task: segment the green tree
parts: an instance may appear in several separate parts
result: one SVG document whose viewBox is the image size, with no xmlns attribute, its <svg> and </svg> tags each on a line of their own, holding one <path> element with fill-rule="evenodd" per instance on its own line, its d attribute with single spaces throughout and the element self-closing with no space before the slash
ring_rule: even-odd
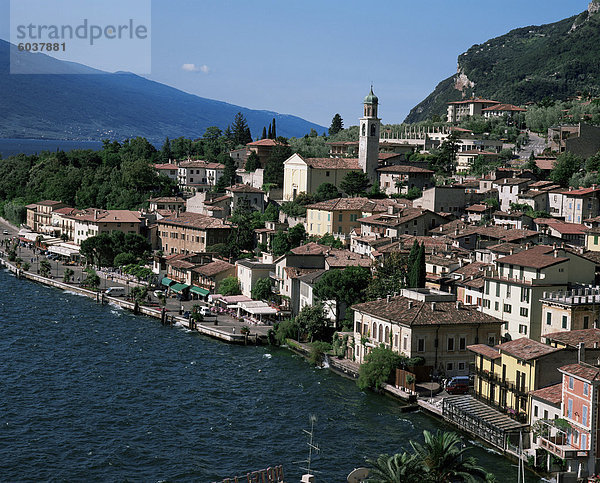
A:
<svg viewBox="0 0 600 483">
<path fill-rule="evenodd" d="M 291 245 L 289 239 L 288 233 L 282 230 L 276 232 L 273 238 L 271 249 L 274 256 L 278 257 L 284 254 L 291 249 Z"/>
<path fill-rule="evenodd" d="M 483 200 L 482 203 L 487 205 L 490 209 L 494 210 L 498 210 L 500 208 L 500 204 L 497 198 L 491 197 Z"/>
<path fill-rule="evenodd" d="M 327 324 L 327 320 L 325 316 L 324 308 L 321 302 L 313 305 L 307 305 L 302 308 L 296 318 L 297 323 L 300 327 L 304 327 L 311 342 L 315 340 L 323 340 Z"/>
<path fill-rule="evenodd" d="M 245 166 L 245 170 L 248 172 L 253 172 L 260 168 L 261 167 L 260 160 L 256 152 L 252 151 L 251 152 L 248 157 Z"/>
<path fill-rule="evenodd" d="M 468 448 L 461 448 L 462 444 L 460 437 L 454 432 L 442 432 L 438 430 L 434 435 L 427 430 L 423 432 L 425 442 L 422 444 L 411 441 L 411 446 L 416 457 L 422 464 L 426 481 L 439 482 L 462 481 L 485 481 L 489 478 L 485 469 L 477 465 L 477 461 L 474 457 L 466 455 Z"/>
<path fill-rule="evenodd" d="M 274 118 L 273 117 L 272 124 L 272 128 L 271 132 L 272 136 L 272 139 L 277 139 L 276 123 L 276 119 Z"/>
<path fill-rule="evenodd" d="M 52 268 L 50 262 L 46 260 L 41 260 L 39 264 L 39 272 L 43 277 L 47 277 L 50 275 L 51 269 Z"/>
<path fill-rule="evenodd" d="M 234 146 L 245 145 L 253 140 L 252 139 L 247 122 L 244 116 L 240 111 L 235 116 L 233 123 L 230 128 L 232 135 Z"/>
<path fill-rule="evenodd" d="M 264 183 L 273 183 L 279 186 L 283 186 L 284 166 L 284 161 L 288 159 L 293 154 L 290 147 L 285 144 L 277 144 L 272 149 L 268 159 L 265 164 L 264 179 Z"/>
<path fill-rule="evenodd" d="M 298 223 L 288 230 L 288 237 L 290 245 L 290 249 L 295 248 L 301 245 L 306 240 L 307 236 L 306 230 L 303 223 Z"/>
<path fill-rule="evenodd" d="M 251 291 L 252 299 L 257 300 L 269 300 L 273 297 L 272 286 L 272 282 L 270 278 L 262 278 L 257 280 L 254 286 Z"/>
<path fill-rule="evenodd" d="M 424 244 L 419 245 L 416 241 L 409 255 L 408 280 L 408 287 L 413 288 L 421 288 L 425 287 L 425 279 L 426 275 L 425 262 L 425 249 Z M 412 260 L 410 259 L 412 254 Z"/>
<path fill-rule="evenodd" d="M 323 367 L 324 362 L 326 357 L 326 352 L 331 351 L 331 344 L 323 341 L 316 341 L 311 343 L 310 347 L 309 356 L 309 362 L 313 365 L 317 367 Z"/>
<path fill-rule="evenodd" d="M 286 319 L 274 325 L 275 334 L 275 338 L 279 344 L 283 345 L 287 343 L 287 339 L 293 339 L 300 340 L 300 331 L 301 329 L 295 319 Z"/>
<path fill-rule="evenodd" d="M 317 298 L 324 303 L 335 302 L 336 320 L 336 327 L 338 327 L 341 320 L 347 307 L 355 303 L 359 303 L 366 300 L 366 290 L 371 278 L 370 270 L 368 268 L 356 266 L 351 266 L 342 270 L 336 269 L 326 271 L 317 282 L 314 287 L 314 293 Z"/>
<path fill-rule="evenodd" d="M 228 296 L 229 295 L 240 295 L 241 291 L 240 284 L 238 278 L 234 276 L 228 276 L 222 280 L 218 286 L 217 293 Z"/>
<path fill-rule="evenodd" d="M 65 268 L 64 272 L 63 273 L 63 282 L 68 283 L 70 282 L 74 274 L 74 272 L 73 270 L 69 268 Z"/>
<path fill-rule="evenodd" d="M 376 347 L 366 356 L 365 361 L 359 368 L 359 377 L 357 381 L 359 388 L 363 390 L 369 388 L 379 390 L 383 385 L 389 381 L 391 376 L 395 374 L 395 370 L 401 367 L 404 361 L 402 357 L 390 349 L 382 347 Z"/>
<path fill-rule="evenodd" d="M 134 301 L 141 305 L 146 299 L 146 298 L 148 294 L 148 290 L 147 286 L 141 285 L 137 286 L 134 286 L 131 290 L 130 294 Z"/>
<path fill-rule="evenodd" d="M 323 201 L 337 198 L 341 197 L 341 193 L 339 191 L 336 186 L 330 183 L 323 183 L 319 185 L 315 193 L 315 201 Z"/>
<path fill-rule="evenodd" d="M 583 161 L 580 157 L 569 152 L 559 154 L 553 168 L 549 175 L 550 180 L 564 187 L 567 187 L 572 176 L 582 168 Z"/>
<path fill-rule="evenodd" d="M 345 175 L 340 184 L 341 190 L 351 196 L 359 195 L 365 193 L 371 184 L 368 176 L 364 172 L 360 171 L 351 171 Z"/>
<path fill-rule="evenodd" d="M 266 127 L 264 125 L 263 127 L 263 132 L 262 130 L 261 140 L 266 139 L 267 137 Z"/>
<path fill-rule="evenodd" d="M 101 282 L 100 278 L 94 270 L 90 268 L 86 270 L 86 277 L 82 283 L 82 285 L 83 285 L 95 290 L 99 287 Z"/>
<path fill-rule="evenodd" d="M 342 130 L 343 128 L 343 122 L 342 118 L 339 113 L 336 113 L 333 118 L 329 130 L 329 135 L 332 136 L 336 134 Z"/>
<path fill-rule="evenodd" d="M 166 138 L 161 148 L 160 154 L 160 158 L 161 162 L 166 163 L 167 163 L 172 159 L 173 155 L 172 154 L 170 141 L 168 136 Z"/>
<path fill-rule="evenodd" d="M 406 271 L 407 261 L 406 257 L 399 252 L 392 252 L 389 256 L 385 258 L 381 265 L 377 267 L 367 289 L 367 293 L 368 299 L 373 300 L 391 295 L 395 293 L 399 293 L 401 289 L 406 287 Z"/>
<path fill-rule="evenodd" d="M 113 265 L 119 267 L 127 265 L 134 264 L 137 262 L 137 258 L 132 253 L 126 252 L 122 252 L 115 256 L 114 259 Z"/>
<path fill-rule="evenodd" d="M 423 469 L 418 459 L 413 455 L 404 452 L 400 454 L 395 454 L 391 456 L 387 454 L 381 454 L 376 460 L 368 459 L 366 461 L 371 470 L 367 481 L 373 483 L 419 483 L 424 482 L 423 475 Z"/>
</svg>

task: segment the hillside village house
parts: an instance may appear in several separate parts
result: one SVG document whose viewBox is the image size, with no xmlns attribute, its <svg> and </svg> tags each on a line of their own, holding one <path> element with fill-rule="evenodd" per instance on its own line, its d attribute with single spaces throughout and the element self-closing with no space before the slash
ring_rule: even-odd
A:
<svg viewBox="0 0 600 483">
<path fill-rule="evenodd" d="M 484 113 L 484 109 L 501 104 L 500 102 L 492 100 L 476 98 L 452 102 L 448 102 L 447 121 L 451 123 L 456 123 L 473 116 L 482 116 Z"/>
<path fill-rule="evenodd" d="M 340 235 L 344 237 L 350 234 L 352 229 L 360 227 L 359 219 L 362 218 L 362 213 L 363 207 L 370 201 L 366 198 L 338 198 L 320 202 L 307 206 L 306 219 L 306 225 L 308 236 L 322 236 L 326 234 L 331 234 Z"/>
<path fill-rule="evenodd" d="M 390 166 L 378 168 L 380 189 L 388 195 L 397 194 L 406 194 L 410 188 L 417 188 L 420 190 L 426 189 L 435 184 L 433 180 L 434 171 L 414 166 L 398 165 L 394 166 Z"/>
<path fill-rule="evenodd" d="M 600 189 L 595 185 L 589 188 L 571 189 L 567 191 L 563 191 L 563 215 L 566 222 L 571 223 L 582 223 L 586 220 L 600 215 Z"/>
<path fill-rule="evenodd" d="M 167 217 L 157 221 L 158 229 L 158 242 L 161 250 L 166 254 L 183 253 L 206 252 L 206 248 L 221 243 L 226 243 L 232 226 L 219 219 L 213 218 L 199 214 L 186 212 L 177 216 Z"/>
<path fill-rule="evenodd" d="M 539 341 L 542 333 L 542 299 L 546 291 L 566 291 L 574 284 L 593 283 L 595 276 L 595 263 L 572 252 L 550 246 L 540 245 L 494 260 L 495 269 L 486 271 L 483 312 L 504 321 L 503 336 L 510 339 L 516 339 L 524 336 Z"/>
<path fill-rule="evenodd" d="M 553 385 L 561 381 L 557 368 L 570 362 L 577 362 L 577 350 L 560 349 L 523 337 L 492 347 L 482 344 L 476 344 L 468 347 L 469 351 L 475 355 L 475 382 L 474 389 L 476 397 L 505 412 L 509 412 L 524 422 L 528 422 L 531 409 L 530 391 Z"/>
<path fill-rule="evenodd" d="M 165 176 L 174 181 L 178 181 L 178 167 L 176 164 L 168 163 L 163 163 L 161 164 L 154 164 L 154 168 L 159 173 L 157 174 Z"/>
<path fill-rule="evenodd" d="M 68 207 L 65 203 L 51 200 L 45 200 L 37 203 L 33 203 L 26 206 L 27 213 L 26 218 L 27 226 L 33 231 L 38 232 L 42 232 L 46 226 L 51 227 L 52 216 L 52 212 L 57 209 Z"/>
<path fill-rule="evenodd" d="M 549 452 L 548 459 L 553 455 L 564 461 L 566 465 L 566 470 L 585 478 L 597 473 L 600 455 L 600 449 L 598 444 L 599 428 L 597 413 L 600 400 L 600 369 L 580 361 L 559 367 L 558 371 L 561 376 L 561 416 L 568 424 L 567 429 L 557 429 L 554 425 L 548 424 L 545 431 L 538 438 L 538 446 Z"/>
<path fill-rule="evenodd" d="M 555 334 L 558 332 L 570 332 L 585 329 L 597 329 L 599 325 L 600 313 L 600 289 L 596 286 L 563 291 L 548 291 L 544 292 L 540 300 L 542 307 L 542 323 L 541 332 L 542 340 L 549 334 Z"/>
<path fill-rule="evenodd" d="M 238 167 L 243 168 L 245 165 L 249 155 L 253 152 L 258 156 L 260 165 L 264 168 L 268 159 L 270 156 L 273 148 L 278 145 L 288 145 L 272 139 L 263 139 L 248 143 L 246 146 L 240 149 L 234 150 L 229 153 L 230 157 L 235 161 Z"/>
<path fill-rule="evenodd" d="M 490 162 L 498 160 L 498 153 L 489 151 L 481 150 L 465 150 L 457 153 L 456 158 L 456 174 L 466 174 L 470 172 L 475 161 L 479 156 L 482 156 L 486 162 Z"/>
<path fill-rule="evenodd" d="M 237 276 L 240 283 L 241 294 L 251 298 L 252 287 L 254 287 L 257 281 L 264 278 L 269 279 L 271 274 L 275 269 L 275 264 L 266 262 L 265 260 L 242 259 L 235 261 Z"/>
<path fill-rule="evenodd" d="M 511 104 L 496 104 L 482 109 L 482 115 L 487 118 L 508 116 L 509 117 L 513 117 L 519 113 L 523 113 L 528 110 Z"/>
<path fill-rule="evenodd" d="M 104 233 L 121 232 L 125 234 L 141 234 L 142 229 L 145 225 L 145 221 L 140 212 L 125 210 L 101 210 L 91 208 L 72 215 L 64 215 L 65 218 L 69 218 L 74 221 L 73 231 L 74 235 L 73 239 L 76 245 L 80 245 L 85 240 L 90 237 Z"/>
<path fill-rule="evenodd" d="M 498 195 L 500 203 L 500 209 L 506 213 L 510 208 L 511 203 L 517 203 L 519 195 L 527 191 L 528 187 L 532 182 L 532 180 L 525 178 L 503 178 L 492 182 L 492 188 L 498 190 Z"/>
<path fill-rule="evenodd" d="M 438 213 L 449 213 L 457 216 L 463 214 L 467 206 L 478 203 L 491 196 L 490 193 L 480 193 L 462 186 L 456 185 L 450 185 L 446 186 L 437 186 L 424 189 L 422 196 L 413 201 L 413 207 L 425 209 Z"/>
<path fill-rule="evenodd" d="M 243 184 L 238 184 L 226 188 L 226 193 L 230 198 L 230 213 L 233 213 L 234 210 L 242 205 L 246 206 L 253 210 L 264 212 L 265 206 L 265 192 L 258 188 Z"/>
<path fill-rule="evenodd" d="M 321 184 L 326 183 L 331 183 L 339 189 L 343 179 L 349 172 L 356 171 L 361 171 L 358 158 L 304 158 L 298 154 L 294 154 L 284 162 L 284 176 L 283 201 L 293 201 L 299 193 L 314 193 Z"/>
<path fill-rule="evenodd" d="M 467 351 L 467 346 L 484 342 L 493 345 L 499 341 L 501 321 L 480 311 L 475 307 L 468 307 L 457 303 L 455 296 L 449 293 L 428 289 L 403 289 L 399 296 L 354 305 L 354 332 L 355 354 L 357 362 L 363 363 L 367 354 L 374 348 L 383 344 L 395 352 L 408 357 L 424 357 L 426 366 L 431 366 L 433 374 L 449 376 L 469 374 L 469 363 L 473 361 L 473 355 Z"/>
<path fill-rule="evenodd" d="M 181 189 L 194 192 L 203 191 L 207 191 L 217 184 L 218 181 L 223 174 L 225 166 L 219 163 L 209 162 L 201 160 L 187 160 L 179 163 L 178 168 L 178 184 Z"/>
<path fill-rule="evenodd" d="M 415 208 L 405 208 L 395 213 L 381 213 L 359 219 L 362 236 L 372 236 L 393 238 L 405 234 L 419 236 L 427 235 L 429 231 L 442 224 L 448 222 L 448 218 L 428 210 L 424 210 Z"/>
<path fill-rule="evenodd" d="M 185 211 L 185 206 L 186 204 L 184 198 L 175 196 L 171 197 L 163 197 L 151 198 L 148 200 L 149 204 L 149 211 L 154 212 L 166 211 L 179 212 Z"/>
</svg>

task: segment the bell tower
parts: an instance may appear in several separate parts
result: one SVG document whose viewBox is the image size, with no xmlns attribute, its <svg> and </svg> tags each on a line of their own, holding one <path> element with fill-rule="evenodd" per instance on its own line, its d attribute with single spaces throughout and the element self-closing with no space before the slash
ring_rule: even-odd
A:
<svg viewBox="0 0 600 483">
<path fill-rule="evenodd" d="M 359 143 L 359 165 L 363 171 L 369 178 L 372 184 L 378 183 L 378 175 L 377 171 L 378 165 L 380 126 L 380 120 L 377 116 L 378 112 L 378 99 L 375 95 L 371 86 L 370 92 L 364 99 L 364 107 L 363 116 L 360 120 Z"/>
</svg>

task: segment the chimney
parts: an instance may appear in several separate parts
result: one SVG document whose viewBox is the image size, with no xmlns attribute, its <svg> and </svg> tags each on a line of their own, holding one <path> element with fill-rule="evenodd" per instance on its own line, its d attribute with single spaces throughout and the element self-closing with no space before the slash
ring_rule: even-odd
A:
<svg viewBox="0 0 600 483">
<path fill-rule="evenodd" d="M 554 258 L 558 258 L 558 250 L 554 250 Z"/>
<path fill-rule="evenodd" d="M 436 302 L 432 302 L 431 305 L 431 310 L 434 311 L 436 310 Z"/>
<path fill-rule="evenodd" d="M 514 253 L 514 248 L 511 247 L 509 251 L 510 255 L 513 255 Z"/>
<path fill-rule="evenodd" d="M 393 206 L 389 206 L 388 205 L 387 212 L 389 215 L 393 215 L 394 213 L 394 208 Z"/>
<path fill-rule="evenodd" d="M 408 308 L 410 311 L 413 307 L 413 302 L 414 301 L 410 300 L 408 302 Z"/>
<path fill-rule="evenodd" d="M 580 342 L 577 347 L 578 349 L 578 363 L 582 363 L 585 362 L 585 346 L 583 342 Z"/>
<path fill-rule="evenodd" d="M 459 310 L 460 310 L 461 306 L 461 303 L 458 299 L 456 302 L 456 309 Z"/>
</svg>

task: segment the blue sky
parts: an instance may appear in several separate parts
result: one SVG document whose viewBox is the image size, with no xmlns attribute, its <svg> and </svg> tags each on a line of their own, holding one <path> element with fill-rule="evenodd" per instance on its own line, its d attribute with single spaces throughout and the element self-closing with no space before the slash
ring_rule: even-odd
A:
<svg viewBox="0 0 600 483">
<path fill-rule="evenodd" d="M 346 126 L 356 124 L 361 112 L 361 102 L 371 83 L 380 99 L 380 117 L 387 123 L 401 122 L 410 109 L 430 93 L 438 82 L 454 73 L 458 56 L 472 45 L 505 33 L 514 28 L 553 22 L 579 13 L 587 8 L 588 0 L 506 0 L 493 2 L 477 0 L 382 1 L 246 0 L 152 0 L 152 73 L 146 77 L 198 95 L 257 109 L 265 109 L 296 115 L 327 126 L 336 112 L 341 114 Z M 0 38 L 9 40 L 9 0 L 0 0 Z M 47 0 L 59 6 L 61 0 Z"/>
</svg>

